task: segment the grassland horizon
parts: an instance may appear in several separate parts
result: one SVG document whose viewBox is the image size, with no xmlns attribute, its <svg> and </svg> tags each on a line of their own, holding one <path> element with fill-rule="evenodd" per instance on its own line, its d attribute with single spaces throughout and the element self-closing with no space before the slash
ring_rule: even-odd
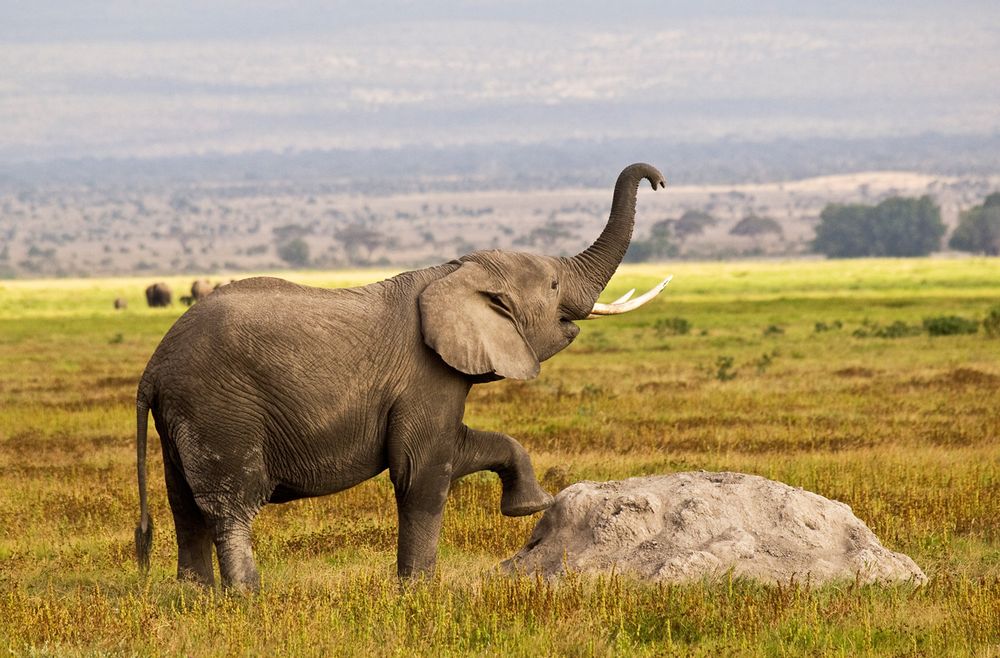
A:
<svg viewBox="0 0 1000 658">
<path fill-rule="evenodd" d="M 467 477 L 452 487 L 436 577 L 402 588 L 394 577 L 395 517 L 391 486 L 384 474 L 342 494 L 265 508 L 253 530 L 264 586 L 257 596 L 231 596 L 175 582 L 176 549 L 157 447 L 151 447 L 151 506 L 157 530 L 149 579 L 140 578 L 132 554 L 132 532 L 138 512 L 135 478 L 134 393 L 147 358 L 184 307 L 146 308 L 143 287 L 162 278 L 184 295 L 194 276 L 0 281 L 0 639 L 0 650 L 16 655 L 525 655 L 626 653 L 632 655 L 994 655 L 1000 652 L 1000 375 L 1000 338 L 988 337 L 981 323 L 1000 302 L 1000 258 L 643 264 L 621 267 L 602 299 L 612 299 L 633 286 L 643 291 L 671 272 L 675 279 L 659 299 L 631 315 L 584 324 L 575 344 L 543 365 L 537 380 L 476 386 L 466 408 L 466 423 L 511 434 L 527 446 L 545 487 L 553 493 L 574 482 L 703 469 L 748 472 L 782 481 L 849 504 L 889 548 L 912 556 L 931 579 L 924 588 L 863 586 L 848 582 L 818 588 L 769 586 L 726 578 L 682 585 L 638 583 L 627 576 L 571 576 L 559 581 L 499 576 L 494 566 L 521 547 L 536 520 L 500 517 L 498 480 L 488 473 Z M 306 285 L 345 286 L 379 280 L 394 270 L 271 273 Z M 959 317 L 977 323 L 977 333 L 929 336 L 925 319 Z M 111 307 L 119 295 L 130 302 L 125 312 Z"/>
</svg>

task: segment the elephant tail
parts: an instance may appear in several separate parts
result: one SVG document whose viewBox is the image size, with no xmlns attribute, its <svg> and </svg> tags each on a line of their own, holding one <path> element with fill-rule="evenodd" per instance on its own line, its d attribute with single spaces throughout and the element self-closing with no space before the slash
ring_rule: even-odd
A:
<svg viewBox="0 0 1000 658">
<path fill-rule="evenodd" d="M 146 457 L 149 402 L 141 385 L 137 397 L 137 434 L 136 438 L 138 487 L 140 508 L 140 520 L 135 529 L 135 549 L 140 572 L 144 575 L 149 571 L 153 532 L 153 524 L 149 512 L 147 494 L 147 472 Z"/>
</svg>

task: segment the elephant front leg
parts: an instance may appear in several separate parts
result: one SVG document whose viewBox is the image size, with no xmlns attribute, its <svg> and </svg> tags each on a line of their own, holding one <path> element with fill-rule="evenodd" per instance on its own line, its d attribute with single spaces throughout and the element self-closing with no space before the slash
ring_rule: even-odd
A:
<svg viewBox="0 0 1000 658">
<path fill-rule="evenodd" d="M 451 478 L 456 479 L 473 472 L 488 470 L 498 473 L 502 484 L 501 513 L 507 516 L 524 516 L 544 510 L 552 505 L 553 497 L 542 489 L 537 480 L 529 455 L 517 441 L 502 433 L 476 430 L 466 427 L 455 459 L 456 465 Z"/>
<path fill-rule="evenodd" d="M 446 465 L 425 467 L 414 473 L 408 468 L 402 468 L 396 471 L 390 466 L 390 474 L 397 498 L 398 527 L 397 573 L 400 578 L 415 578 L 432 574 L 435 568 L 438 543 L 443 520 L 444 509 L 451 482 L 450 468 Z"/>
</svg>

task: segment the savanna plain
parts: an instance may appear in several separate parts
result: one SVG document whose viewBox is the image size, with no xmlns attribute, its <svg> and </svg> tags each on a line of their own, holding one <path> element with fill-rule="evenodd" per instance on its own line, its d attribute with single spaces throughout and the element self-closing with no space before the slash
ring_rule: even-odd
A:
<svg viewBox="0 0 1000 658">
<path fill-rule="evenodd" d="M 446 514 L 436 577 L 402 587 L 395 577 L 395 510 L 391 486 L 385 474 L 338 495 L 266 507 L 255 524 L 255 545 L 264 585 L 256 596 L 210 591 L 175 581 L 176 549 L 155 440 L 151 449 L 151 504 L 156 527 L 151 574 L 140 578 L 133 555 L 133 529 L 137 519 L 134 394 L 139 375 L 157 343 L 184 308 L 148 309 L 141 294 L 148 278 L 0 282 L 0 650 L 16 655 L 596 655 L 1000 655 L 1000 338 L 988 336 L 981 322 L 1000 302 L 1000 259 L 696 263 L 622 267 L 603 299 L 611 300 L 633 287 L 645 290 L 671 271 L 676 277 L 659 299 L 630 315 L 585 323 L 575 344 L 543 365 L 541 377 L 529 382 L 502 382 L 474 387 L 466 412 L 468 425 L 510 433 L 527 446 L 544 486 L 553 493 L 574 482 L 703 469 L 740 471 L 772 478 L 846 502 L 890 549 L 911 555 L 930 577 L 927 585 L 761 585 L 728 577 L 683 585 L 638 583 L 622 573 L 597 577 L 573 573 L 558 581 L 498 574 L 496 565 L 522 547 L 537 517 L 515 520 L 499 515 L 499 479 L 486 472 L 455 483 Z M 320 286 L 360 285 L 391 272 L 286 272 L 289 279 Z M 980 323 L 975 333 L 931 336 L 922 322 L 953 315 Z M 177 291 L 190 286 L 191 276 L 169 280 Z M 112 310 L 116 296 L 128 298 L 128 310 Z"/>
</svg>

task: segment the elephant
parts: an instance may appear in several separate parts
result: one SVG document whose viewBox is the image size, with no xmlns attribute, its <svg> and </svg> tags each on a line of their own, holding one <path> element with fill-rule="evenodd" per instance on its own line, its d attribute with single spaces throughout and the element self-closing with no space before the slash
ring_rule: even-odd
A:
<svg viewBox="0 0 1000 658">
<path fill-rule="evenodd" d="M 225 286 L 185 312 L 162 339 L 143 372 L 137 390 L 137 466 L 140 520 L 135 530 L 136 554 L 141 573 L 148 573 L 153 531 L 147 496 L 146 439 L 150 411 L 161 441 L 166 487 L 178 545 L 177 577 L 215 586 L 211 547 L 215 546 L 223 587 L 255 591 L 260 585 L 251 545 L 251 523 L 263 505 L 330 494 L 350 488 L 388 469 L 398 515 L 396 571 L 402 581 L 433 573 L 446 498 L 453 480 L 483 469 L 497 473 L 501 483 L 500 513 L 509 516 L 529 515 L 549 508 L 554 498 L 539 485 L 526 449 L 505 433 L 472 429 L 463 423 L 464 404 L 472 386 L 506 378 L 526 380 L 538 376 L 541 363 L 568 346 L 580 332 L 574 321 L 627 312 L 654 298 L 669 279 L 638 298 L 595 303 L 625 254 L 633 231 L 637 188 L 644 178 L 656 189 L 666 185 L 662 174 L 650 164 L 638 163 L 624 169 L 616 181 L 610 218 L 596 242 L 574 257 L 556 257 L 504 251 L 478 251 L 444 264 L 402 273 L 371 285 L 347 289 L 313 288 L 270 277 L 249 278 Z"/>
<path fill-rule="evenodd" d="M 165 283 L 159 282 L 148 286 L 145 290 L 148 307 L 165 307 L 171 305 L 172 301 L 172 293 L 171 288 Z"/>
<path fill-rule="evenodd" d="M 191 287 L 191 296 L 194 301 L 200 301 L 209 295 L 215 289 L 207 279 L 200 279 L 195 281 L 194 281 Z"/>
</svg>

